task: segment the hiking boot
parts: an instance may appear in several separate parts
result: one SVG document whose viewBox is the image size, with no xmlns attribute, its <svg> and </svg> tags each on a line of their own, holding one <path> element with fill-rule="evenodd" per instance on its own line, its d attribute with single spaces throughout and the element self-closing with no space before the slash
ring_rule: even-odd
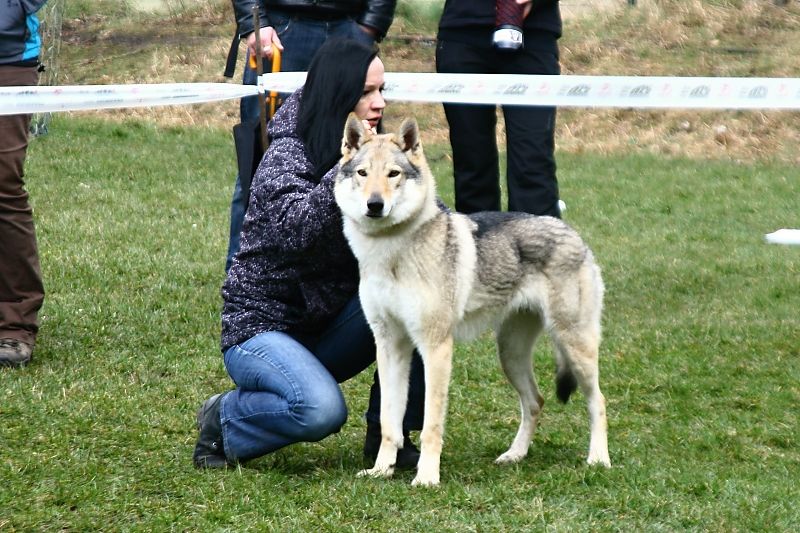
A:
<svg viewBox="0 0 800 533">
<path fill-rule="evenodd" d="M 220 411 L 222 394 L 216 394 L 202 404 L 197 413 L 197 426 L 199 434 L 193 455 L 193 463 L 198 468 L 227 468 L 229 464 L 224 451 L 221 424 Z"/>
<path fill-rule="evenodd" d="M 420 451 L 411 440 L 408 432 L 403 432 L 404 441 L 403 447 L 397 451 L 396 468 L 401 469 L 410 469 L 416 467 L 420 456 Z M 377 457 L 381 442 L 381 431 L 380 424 L 367 421 L 367 430 L 363 452 L 366 459 L 374 463 Z"/>
<path fill-rule="evenodd" d="M 27 365 L 30 361 L 32 356 L 33 346 L 17 340 L 6 338 L 0 339 L 0 366 L 11 367 L 19 367 Z"/>
</svg>

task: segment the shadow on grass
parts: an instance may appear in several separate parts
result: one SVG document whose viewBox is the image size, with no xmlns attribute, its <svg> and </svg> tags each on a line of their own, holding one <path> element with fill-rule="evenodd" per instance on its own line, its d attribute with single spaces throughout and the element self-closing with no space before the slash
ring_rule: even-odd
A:
<svg viewBox="0 0 800 533">
<path fill-rule="evenodd" d="M 495 464 L 495 459 L 506 449 L 497 446 L 469 445 L 474 443 L 452 443 L 458 449 L 449 450 L 446 442 L 441 461 L 442 481 L 470 484 L 499 477 L 507 479 L 519 478 L 528 479 L 544 475 L 556 475 L 570 469 L 580 470 L 586 469 L 585 452 L 578 444 L 561 444 L 554 441 L 534 441 L 527 457 L 515 464 Z M 241 471 L 295 478 L 299 481 L 311 481 L 324 477 L 334 477 L 355 478 L 358 472 L 372 466 L 373 462 L 362 457 L 360 442 L 352 446 L 341 444 L 299 443 L 247 462 L 240 465 Z M 397 469 L 392 479 L 402 482 L 410 482 L 416 473 L 416 469 Z"/>
</svg>

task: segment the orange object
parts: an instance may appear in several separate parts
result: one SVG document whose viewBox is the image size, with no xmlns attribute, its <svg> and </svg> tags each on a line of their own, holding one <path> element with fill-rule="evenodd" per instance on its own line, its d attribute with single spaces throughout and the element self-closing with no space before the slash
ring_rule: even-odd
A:
<svg viewBox="0 0 800 533">
<path fill-rule="evenodd" d="M 273 43 L 272 48 L 272 68 L 271 72 L 281 72 L 281 52 Z M 278 94 L 277 92 L 271 91 L 269 95 L 269 117 L 271 118 L 274 114 L 277 106 Z M 257 68 L 257 62 L 254 55 L 250 55 L 249 60 L 249 64 L 250 68 L 255 69 Z"/>
<path fill-rule="evenodd" d="M 273 45 L 272 66 L 272 72 L 280 72 L 281 53 L 279 49 Z M 250 68 L 255 69 L 257 68 L 257 64 L 256 59 L 254 55 L 249 55 L 249 64 Z"/>
<path fill-rule="evenodd" d="M 273 45 L 272 54 L 272 73 L 281 72 L 281 52 L 277 47 Z M 269 98 L 269 117 L 271 118 L 274 114 L 276 110 L 278 97 L 278 93 L 274 91 L 270 91 Z"/>
</svg>

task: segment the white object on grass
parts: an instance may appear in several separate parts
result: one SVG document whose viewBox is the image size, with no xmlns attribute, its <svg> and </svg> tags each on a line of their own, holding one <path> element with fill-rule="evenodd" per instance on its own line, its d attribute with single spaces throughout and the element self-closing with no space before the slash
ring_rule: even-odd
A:
<svg viewBox="0 0 800 533">
<path fill-rule="evenodd" d="M 800 245 L 800 229 L 784 229 L 780 229 L 772 233 L 764 235 L 767 242 L 775 244 L 794 245 Z"/>
</svg>

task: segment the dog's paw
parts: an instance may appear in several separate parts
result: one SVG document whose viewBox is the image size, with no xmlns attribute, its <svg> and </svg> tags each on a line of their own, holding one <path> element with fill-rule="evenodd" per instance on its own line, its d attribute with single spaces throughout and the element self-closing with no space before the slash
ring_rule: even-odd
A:
<svg viewBox="0 0 800 533">
<path fill-rule="evenodd" d="M 420 471 L 417 475 L 412 482 L 412 486 L 434 487 L 439 485 L 439 477 L 438 473 L 430 475 L 424 475 Z"/>
<path fill-rule="evenodd" d="M 357 473 L 357 477 L 389 478 L 393 476 L 394 470 L 393 466 L 384 467 L 380 467 L 376 465 L 376 466 L 370 469 L 361 470 Z"/>
<path fill-rule="evenodd" d="M 495 460 L 495 464 L 510 464 L 518 462 L 522 460 L 526 455 L 526 453 L 522 453 L 516 452 L 509 450 L 504 453 Z"/>
<path fill-rule="evenodd" d="M 611 465 L 610 460 L 607 454 L 603 457 L 602 454 L 593 455 L 595 454 L 591 454 L 587 459 L 587 465 L 597 465 L 605 467 L 610 469 Z"/>
</svg>

